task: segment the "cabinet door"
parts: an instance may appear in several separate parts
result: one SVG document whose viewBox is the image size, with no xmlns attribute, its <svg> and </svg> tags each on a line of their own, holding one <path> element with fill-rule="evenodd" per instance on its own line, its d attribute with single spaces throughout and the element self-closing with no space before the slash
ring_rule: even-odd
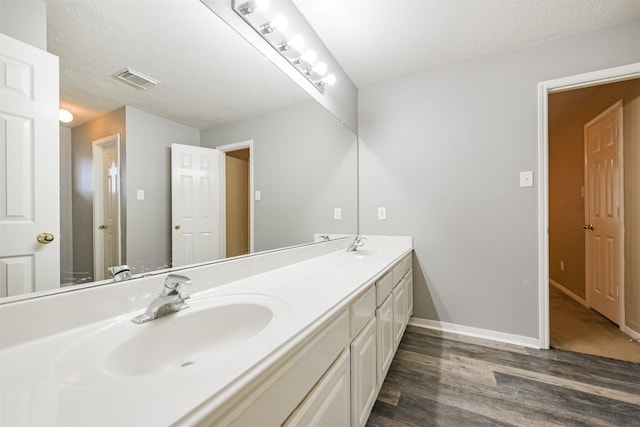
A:
<svg viewBox="0 0 640 427">
<path fill-rule="evenodd" d="M 410 270 L 407 274 L 407 291 L 406 289 L 407 295 L 407 301 L 408 305 L 407 314 L 408 317 L 412 316 L 413 312 L 413 277 L 412 270 Z"/>
<path fill-rule="evenodd" d="M 394 289 L 392 293 L 393 299 L 394 336 L 394 350 L 397 348 L 404 332 L 407 321 L 407 310 L 406 287 L 406 279 L 402 279 L 398 285 Z"/>
<path fill-rule="evenodd" d="M 283 425 L 288 426 L 305 426 L 348 427 L 350 423 L 351 410 L 350 397 L 350 350 L 346 349 L 299 407 L 291 415 Z"/>
<path fill-rule="evenodd" d="M 390 295 L 376 311 L 377 339 L 377 376 L 378 384 L 382 384 L 387 373 L 393 358 L 395 346 L 394 345 L 393 310 L 393 297 Z"/>
<path fill-rule="evenodd" d="M 376 319 L 372 318 L 359 335 L 353 341 L 351 345 L 351 372 L 352 426 L 356 427 L 365 425 L 376 399 L 377 395 L 376 337 Z"/>
</svg>

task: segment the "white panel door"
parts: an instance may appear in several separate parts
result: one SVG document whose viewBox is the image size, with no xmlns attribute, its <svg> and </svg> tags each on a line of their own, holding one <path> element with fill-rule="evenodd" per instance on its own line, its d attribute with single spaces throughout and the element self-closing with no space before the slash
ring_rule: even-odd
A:
<svg viewBox="0 0 640 427">
<path fill-rule="evenodd" d="M 616 323 L 620 322 L 620 281 L 622 276 L 620 215 L 622 178 L 620 165 L 622 128 L 622 102 L 620 101 L 585 125 L 585 145 L 586 167 L 585 176 L 586 198 L 585 202 L 586 216 L 586 278 L 589 303 L 592 308 Z"/>
<path fill-rule="evenodd" d="M 111 266 L 121 265 L 120 193 L 120 157 L 119 152 L 120 134 L 115 134 L 93 142 L 94 211 L 94 280 L 102 280 L 110 277 L 107 270 Z"/>
<path fill-rule="evenodd" d="M 220 214 L 219 210 L 220 202 L 220 163 L 223 158 L 221 153 L 214 149 L 177 144 L 172 144 L 172 264 L 174 267 L 218 259 L 220 255 Z"/>
<path fill-rule="evenodd" d="M 0 297 L 59 287 L 60 280 L 59 203 L 59 137 L 58 106 L 59 101 L 58 58 L 46 52 L 6 36 L 0 33 L 0 170 L 0 276 Z M 43 243 L 39 243 L 37 237 L 42 233 L 48 233 Z"/>
</svg>

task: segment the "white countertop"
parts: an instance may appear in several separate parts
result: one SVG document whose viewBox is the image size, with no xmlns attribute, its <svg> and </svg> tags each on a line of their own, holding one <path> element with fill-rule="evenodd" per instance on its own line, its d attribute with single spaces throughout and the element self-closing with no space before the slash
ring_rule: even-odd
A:
<svg viewBox="0 0 640 427">
<path fill-rule="evenodd" d="M 142 325 L 133 324 L 130 319 L 141 311 L 123 313 L 119 316 L 76 327 L 14 345 L 0 350 L 0 425 L 13 426 L 98 426 L 131 425 L 140 426 L 167 425 L 187 415 L 198 406 L 213 411 L 268 367 L 273 359 L 282 355 L 311 334 L 325 320 L 344 306 L 365 287 L 371 284 L 394 263 L 412 250 L 411 238 L 370 236 L 362 250 L 348 253 L 343 249 L 194 293 L 189 301 L 191 308 Z M 155 322 L 174 322 L 205 304 L 218 300 L 241 302 L 245 300 L 258 301 L 273 306 L 275 315 L 269 326 L 247 345 L 229 346 L 220 357 L 203 360 L 185 367 L 147 375 L 116 375 L 104 369 L 105 356 L 124 335 L 137 333 L 143 328 L 154 327 Z M 216 264 L 208 270 L 200 270 L 197 280 L 216 276 Z M 59 311 L 72 310 L 59 295 Z M 121 287 L 119 292 L 127 292 L 127 287 Z M 38 317 L 34 322 L 47 321 Z M 180 272 L 189 276 L 189 270 Z"/>
</svg>

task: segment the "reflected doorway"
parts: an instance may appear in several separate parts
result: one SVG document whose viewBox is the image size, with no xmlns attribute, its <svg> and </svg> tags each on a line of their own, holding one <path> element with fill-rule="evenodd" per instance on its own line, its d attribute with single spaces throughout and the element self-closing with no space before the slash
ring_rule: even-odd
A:
<svg viewBox="0 0 640 427">
<path fill-rule="evenodd" d="M 92 146 L 94 194 L 93 201 L 93 209 L 94 217 L 93 224 L 94 234 L 93 238 L 94 246 L 94 280 L 103 280 L 109 277 L 107 267 L 121 265 L 121 213 L 120 200 L 121 196 L 120 161 L 120 134 L 114 134 L 107 137 L 93 141 Z"/>
<path fill-rule="evenodd" d="M 254 252 L 253 241 L 254 195 L 253 184 L 253 140 L 215 147 L 224 154 L 224 201 L 225 208 L 221 210 L 224 216 L 223 225 L 223 233 L 225 256 L 230 257 L 245 255 Z"/>
</svg>

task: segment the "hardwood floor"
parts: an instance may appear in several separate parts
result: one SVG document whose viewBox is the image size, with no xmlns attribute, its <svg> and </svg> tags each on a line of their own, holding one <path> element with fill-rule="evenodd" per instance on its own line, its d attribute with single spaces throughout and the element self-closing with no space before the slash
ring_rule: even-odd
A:
<svg viewBox="0 0 640 427">
<path fill-rule="evenodd" d="M 640 426 L 640 364 L 557 350 L 536 350 L 408 326 L 367 424 L 371 427 L 382 426 L 474 426 L 478 425 L 503 426 Z"/>
</svg>

